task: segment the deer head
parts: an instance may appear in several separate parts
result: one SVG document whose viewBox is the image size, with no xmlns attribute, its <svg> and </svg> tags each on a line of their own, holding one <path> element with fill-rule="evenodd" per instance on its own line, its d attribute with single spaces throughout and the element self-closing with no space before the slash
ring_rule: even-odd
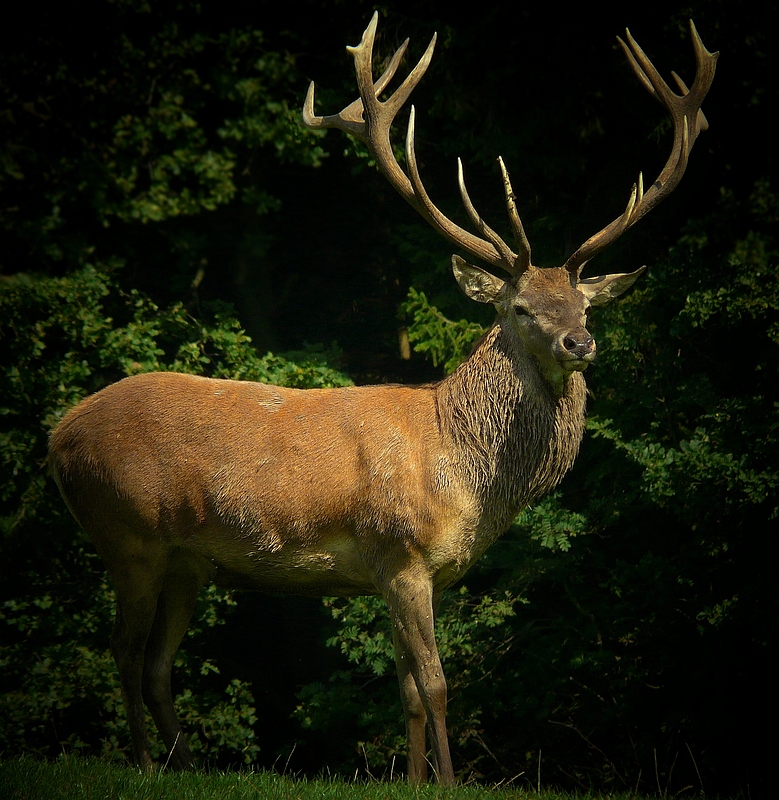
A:
<svg viewBox="0 0 779 800">
<path fill-rule="evenodd" d="M 470 233 L 445 216 L 430 199 L 420 177 L 415 151 L 415 109 L 411 107 L 405 146 L 407 173 L 394 157 L 389 131 L 397 114 L 423 76 L 431 60 L 437 38 L 433 36 L 427 50 L 396 91 L 382 102 L 379 97 L 397 70 L 408 44 L 408 39 L 397 50 L 383 74 L 374 84 L 372 70 L 373 47 L 379 13 L 375 13 L 358 46 L 346 48 L 354 58 L 360 97 L 337 114 L 323 117 L 314 115 L 314 83 L 310 84 L 303 112 L 304 123 L 311 129 L 337 128 L 358 138 L 367 145 L 380 171 L 407 202 L 441 234 L 475 259 L 506 272 L 509 277 L 504 279 L 455 255 L 451 260 L 456 281 L 469 298 L 495 306 L 500 326 L 535 358 L 547 382 L 560 394 L 569 374 L 584 370 L 595 356 L 596 344 L 586 328 L 586 314 L 589 307 L 603 305 L 629 289 L 646 267 L 628 273 L 582 278 L 582 268 L 673 191 L 684 173 L 697 135 L 708 127 L 701 105 L 713 80 L 717 55 L 707 52 L 692 22 L 690 26 L 697 68 L 691 89 L 673 72 L 680 94 L 675 93 L 665 82 L 628 31 L 625 40 L 618 39 L 635 74 L 647 90 L 666 108 L 673 122 L 674 136 L 671 154 L 659 176 L 645 193 L 641 173 L 633 186 L 624 213 L 581 245 L 562 266 L 539 268 L 532 264 L 530 246 L 517 211 L 515 197 L 504 162 L 499 159 L 509 220 L 513 234 L 516 252 L 484 221 L 472 203 L 465 186 L 462 163 L 458 158 L 458 183 L 463 204 L 479 236 Z"/>
</svg>

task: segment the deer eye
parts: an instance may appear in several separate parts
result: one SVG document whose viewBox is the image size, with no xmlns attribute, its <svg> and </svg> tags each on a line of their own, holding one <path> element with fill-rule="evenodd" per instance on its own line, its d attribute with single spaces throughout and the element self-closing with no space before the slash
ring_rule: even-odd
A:
<svg viewBox="0 0 779 800">
<path fill-rule="evenodd" d="M 518 305 L 513 308 L 517 317 L 527 316 L 531 316 L 527 308 Z"/>
</svg>

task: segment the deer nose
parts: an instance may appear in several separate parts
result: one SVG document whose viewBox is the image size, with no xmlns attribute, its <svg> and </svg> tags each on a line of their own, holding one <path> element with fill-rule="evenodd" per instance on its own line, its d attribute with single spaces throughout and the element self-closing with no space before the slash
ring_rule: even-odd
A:
<svg viewBox="0 0 779 800">
<path fill-rule="evenodd" d="M 595 342 L 593 337 L 584 329 L 580 329 L 582 330 L 569 332 L 563 339 L 563 348 L 577 358 L 584 358 L 594 353 L 595 349 Z"/>
</svg>

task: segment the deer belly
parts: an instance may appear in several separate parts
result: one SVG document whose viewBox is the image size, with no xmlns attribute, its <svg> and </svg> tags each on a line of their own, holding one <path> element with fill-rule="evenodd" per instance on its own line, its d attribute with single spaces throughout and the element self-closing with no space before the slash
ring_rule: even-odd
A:
<svg viewBox="0 0 779 800">
<path fill-rule="evenodd" d="M 376 593 L 376 586 L 353 538 L 342 532 L 320 532 L 314 539 L 304 540 L 291 536 L 252 536 L 227 542 L 225 540 L 205 542 L 203 547 L 191 541 L 190 546 L 199 551 L 217 567 L 216 583 L 239 589 L 251 589 L 303 595 L 355 595 Z"/>
</svg>

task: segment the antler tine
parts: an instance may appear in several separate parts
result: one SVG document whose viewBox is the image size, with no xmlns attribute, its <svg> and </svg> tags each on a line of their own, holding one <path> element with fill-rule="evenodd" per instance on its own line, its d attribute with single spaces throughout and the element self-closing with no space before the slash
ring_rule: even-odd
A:
<svg viewBox="0 0 779 800">
<path fill-rule="evenodd" d="M 375 12 L 360 44 L 356 47 L 347 47 L 347 52 L 351 53 L 355 60 L 356 75 L 361 98 L 368 108 L 380 115 L 388 133 L 395 117 L 424 75 L 431 61 L 437 39 L 437 33 L 434 33 L 423 55 L 401 84 L 385 102 L 378 101 L 379 91 L 370 92 L 373 85 L 372 65 L 374 40 L 379 13 Z M 393 57 L 388 68 L 379 80 L 384 86 L 393 76 L 409 42 L 407 38 Z M 390 76 L 383 80 L 388 71 Z"/>
<path fill-rule="evenodd" d="M 518 274 L 516 267 L 517 256 L 494 230 L 487 225 L 475 208 L 470 198 L 465 185 L 462 160 L 458 157 L 458 184 L 462 201 L 465 208 L 473 223 L 479 231 L 495 248 L 502 258 L 504 267 L 513 277 Z M 526 264 L 520 271 L 526 270 Z"/>
<path fill-rule="evenodd" d="M 691 147 L 699 132 L 708 128 L 708 124 L 701 110 L 701 105 L 714 77 L 714 70 L 718 53 L 709 53 L 703 45 L 694 23 L 690 21 L 691 36 L 696 60 L 696 76 L 691 91 L 675 71 L 671 73 L 682 94 L 678 95 L 672 91 L 627 29 L 626 31 L 627 45 L 619 36 L 617 38 L 634 72 L 647 90 L 673 114 L 687 114 L 688 118 L 692 118 L 688 111 L 696 110 L 696 121 L 694 133 L 690 138 Z"/>
<path fill-rule="evenodd" d="M 525 271 L 531 264 L 531 248 L 516 207 L 516 200 L 503 159 L 499 156 L 498 161 L 503 181 L 508 214 L 519 253 L 517 257 L 516 268 L 521 272 Z"/>
<path fill-rule="evenodd" d="M 690 20 L 691 35 L 696 62 L 696 75 L 690 90 L 676 73 L 672 73 L 681 94 L 675 93 L 667 84 L 649 59 L 626 29 L 626 42 L 617 37 L 633 71 L 647 91 L 665 107 L 673 122 L 674 138 L 671 153 L 661 173 L 645 193 L 638 191 L 634 200 L 633 193 L 625 213 L 585 242 L 566 262 L 565 267 L 577 278 L 586 262 L 599 253 L 664 199 L 675 189 L 685 172 L 691 150 L 699 133 L 708 128 L 708 123 L 700 107 L 713 81 L 718 53 L 707 52 L 694 25 Z M 691 130 L 690 120 L 695 120 Z"/>
<path fill-rule="evenodd" d="M 395 117 L 423 76 L 431 61 L 437 37 L 433 36 L 424 54 L 400 85 L 386 101 L 380 101 L 378 97 L 394 75 L 406 48 L 407 41 L 397 50 L 383 75 L 374 84 L 372 70 L 373 48 L 378 20 L 377 11 L 363 34 L 360 44 L 346 49 L 354 58 L 357 83 L 360 97 L 337 114 L 317 117 L 314 112 L 314 85 L 310 84 L 303 110 L 303 123 L 313 129 L 336 128 L 355 136 L 367 145 L 379 169 L 400 195 L 441 234 L 476 258 L 513 273 L 514 264 L 505 257 L 512 252 L 504 243 L 497 245 L 490 239 L 482 239 L 465 230 L 449 219 L 432 203 L 421 181 L 414 152 L 414 113 L 411 109 L 406 140 L 406 159 L 410 175 L 405 174 L 395 157 L 390 140 L 390 131 Z"/>
</svg>

